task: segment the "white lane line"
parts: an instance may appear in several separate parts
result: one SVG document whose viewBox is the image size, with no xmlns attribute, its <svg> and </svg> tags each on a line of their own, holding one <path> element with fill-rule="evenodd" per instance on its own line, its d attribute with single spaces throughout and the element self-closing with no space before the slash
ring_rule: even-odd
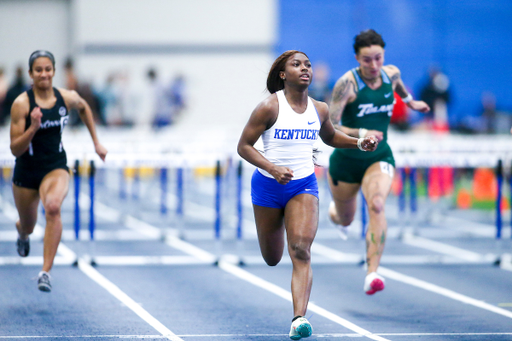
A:
<svg viewBox="0 0 512 341">
<path fill-rule="evenodd" d="M 145 321 L 168 339 L 174 341 L 183 340 L 178 337 L 151 315 L 116 286 L 83 260 L 79 259 L 78 264 L 80 270 L 103 287 Z M 61 258 L 69 262 L 73 263 L 77 258 L 76 254 L 69 248 L 61 242 L 58 247 L 57 252 L 62 257 L 56 257 L 56 258 Z M 5 213 L 5 207 L 10 208 L 11 204 L 4 201 L 2 202 Z M 17 219 L 17 216 L 13 219 Z"/>
<path fill-rule="evenodd" d="M 167 337 L 160 335 L 76 335 L 74 336 L 0 336 L 0 339 L 55 339 L 64 338 L 75 339 L 83 338 L 102 339 L 104 338 L 111 339 L 163 339 Z M 505 336 L 512 335 L 512 333 L 497 333 L 492 332 L 488 333 L 380 333 L 374 335 L 385 336 L 396 336 L 400 337 L 421 336 L 489 336 Z M 288 334 L 186 334 L 177 336 L 187 338 L 191 337 L 198 338 L 241 338 L 264 337 L 288 337 Z M 315 338 L 331 338 L 335 337 L 339 338 L 350 337 L 361 337 L 361 335 L 350 333 L 335 333 L 331 334 L 315 334 Z"/>
<path fill-rule="evenodd" d="M 404 235 L 403 240 L 404 243 L 409 245 L 447 255 L 466 260 L 470 262 L 479 262 L 485 259 L 483 255 L 447 244 L 431 240 L 426 238 L 415 236 L 409 233 Z"/>
<path fill-rule="evenodd" d="M 500 268 L 504 270 L 511 271 L 512 271 L 512 254 L 506 253 L 502 255 L 500 262 Z"/>
<path fill-rule="evenodd" d="M 0 257 L 0 266 L 9 265 L 25 265 L 30 266 L 39 265 L 43 265 L 43 256 L 31 256 L 23 258 L 16 256 L 12 257 Z M 54 265 L 72 265 L 75 261 L 75 259 L 70 259 L 66 257 L 58 256 L 54 258 Z"/>
<path fill-rule="evenodd" d="M 156 319 L 132 299 L 114 284 L 111 282 L 88 263 L 82 259 L 78 259 L 78 266 L 81 271 L 105 289 L 150 325 L 168 339 L 174 341 L 183 340 L 171 331 Z M 61 243 L 59 246 L 65 254 L 70 255 L 75 253 L 65 245 Z"/>
<path fill-rule="evenodd" d="M 284 299 L 291 302 L 292 298 L 290 292 L 260 278 L 236 266 L 221 260 L 219 263 L 219 268 L 235 276 L 247 281 L 252 284 L 271 292 Z M 359 334 L 374 340 L 383 341 L 387 341 L 387 339 L 379 337 L 364 329 L 312 303 L 309 303 L 308 309 Z M 185 253 L 195 257 L 204 262 L 214 262 L 218 258 L 213 254 L 199 248 L 174 236 L 168 236 L 166 239 L 166 244 Z M 142 227 L 134 224 L 130 227 L 135 230 L 156 228 L 144 222 Z"/>
<path fill-rule="evenodd" d="M 470 297 L 463 295 L 451 290 L 414 278 L 380 266 L 378 272 L 384 276 L 425 290 L 433 292 L 458 301 L 505 316 L 511 318 L 512 318 L 512 312 Z M 337 250 L 332 249 L 333 254 L 336 255 Z M 329 249 L 329 247 L 325 246 L 323 247 Z M 313 248 L 311 252 L 315 252 Z M 328 256 L 327 252 L 324 256 Z"/>
<path fill-rule="evenodd" d="M 114 284 L 111 282 L 90 265 L 81 259 L 78 262 L 78 266 L 80 270 L 105 289 L 116 298 L 124 304 L 136 314 L 150 325 L 168 339 L 174 341 L 183 340 L 162 324 Z"/>
<path fill-rule="evenodd" d="M 211 262 L 206 262 L 195 257 L 189 256 L 95 256 L 94 259 L 95 263 L 99 265 L 105 265 L 124 266 L 128 265 L 132 266 L 141 265 L 183 265 L 206 264 L 211 264 Z"/>
<path fill-rule="evenodd" d="M 311 251 L 318 255 L 340 262 L 345 263 L 359 263 L 365 260 L 361 254 L 344 253 L 325 246 L 317 243 L 313 243 L 311 247 Z"/>
<path fill-rule="evenodd" d="M 425 290 L 436 293 L 443 296 L 489 311 L 512 319 L 512 312 L 484 302 L 456 292 L 419 279 L 414 278 L 380 266 L 378 272 L 384 276 Z"/>
<path fill-rule="evenodd" d="M 290 292 L 278 286 L 252 274 L 244 270 L 237 266 L 221 261 L 218 266 L 223 270 L 231 274 L 252 284 L 268 291 L 288 301 L 292 302 L 292 297 Z M 308 303 L 308 310 L 316 313 L 357 333 L 358 334 L 374 340 L 384 341 L 389 340 L 374 334 L 320 307 L 313 303 Z"/>
</svg>

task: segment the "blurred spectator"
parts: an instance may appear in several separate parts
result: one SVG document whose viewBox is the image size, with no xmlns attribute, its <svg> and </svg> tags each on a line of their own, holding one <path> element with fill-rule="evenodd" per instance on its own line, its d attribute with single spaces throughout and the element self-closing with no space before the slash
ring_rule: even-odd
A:
<svg viewBox="0 0 512 341">
<path fill-rule="evenodd" d="M 90 107 L 96 124 L 103 125 L 107 125 L 104 117 L 100 111 L 100 106 L 99 99 L 89 83 L 84 82 L 78 85 L 78 89 L 77 91 L 84 100 L 88 103 Z"/>
<path fill-rule="evenodd" d="M 116 73 L 112 73 L 108 75 L 105 86 L 98 92 L 99 100 L 99 106 L 101 114 L 105 121 L 106 125 L 115 125 L 121 123 L 121 116 L 119 98 L 119 90 L 116 83 Z"/>
<path fill-rule="evenodd" d="M 89 105 L 91 109 L 94 119 L 97 124 L 105 125 L 106 121 L 100 112 L 100 108 L 99 99 L 93 91 L 91 85 L 85 82 L 79 82 L 74 69 L 74 63 L 72 57 L 67 57 L 65 64 L 65 78 L 66 88 L 70 90 L 75 90 Z M 70 110 L 69 126 L 76 127 L 84 124 L 83 123 L 79 116 L 78 111 L 74 110 Z"/>
<path fill-rule="evenodd" d="M 140 97 L 140 92 L 137 88 L 137 84 L 131 81 L 131 76 L 129 70 L 125 70 L 119 74 L 118 81 L 119 89 L 119 99 L 121 119 L 121 125 L 126 126 L 133 126 L 136 122 L 138 120 L 138 116 L 140 116 L 140 108 L 141 104 Z"/>
<path fill-rule="evenodd" d="M 427 83 L 420 92 L 420 99 L 426 102 L 431 107 L 431 112 L 426 114 L 426 118 L 429 124 L 435 130 L 445 131 L 448 130 L 448 111 L 447 107 L 451 100 L 450 91 L 450 80 L 437 66 L 431 66 L 429 73 L 429 79 Z"/>
<path fill-rule="evenodd" d="M 5 121 L 10 115 L 11 108 L 14 101 L 18 96 L 30 87 L 25 83 L 24 75 L 24 71 L 22 66 L 17 66 L 15 74 L 15 79 L 12 86 L 7 91 L 3 105 L 3 110 L 4 116 L 3 120 Z"/>
<path fill-rule="evenodd" d="M 481 97 L 482 111 L 481 115 L 484 121 L 484 132 L 489 134 L 493 134 L 497 132 L 497 118 L 496 103 L 496 99 L 495 95 L 491 92 L 483 92 Z"/>
<path fill-rule="evenodd" d="M 5 100 L 8 89 L 8 85 L 7 81 L 5 77 L 4 70 L 1 66 L 0 69 L 0 126 L 4 125 L 6 121 L 6 117 L 9 115 L 6 113 L 4 113 L 4 109 L 3 105 Z"/>
<path fill-rule="evenodd" d="M 314 72 L 312 82 L 308 89 L 309 96 L 319 101 L 323 101 L 329 104 L 330 102 L 331 95 L 334 85 L 330 78 L 330 69 L 328 65 L 324 62 L 319 62 L 314 64 Z"/>
<path fill-rule="evenodd" d="M 66 60 L 64 68 L 65 68 L 65 83 L 66 88 L 70 90 L 74 90 L 78 92 L 78 81 L 74 69 L 74 64 L 72 59 L 69 56 Z M 76 127 L 83 124 L 76 109 L 71 109 L 69 115 L 69 119 L 68 123 L 70 127 Z"/>
<path fill-rule="evenodd" d="M 171 114 L 171 123 L 175 123 L 177 119 L 181 116 L 182 113 L 185 108 L 185 97 L 184 93 L 185 89 L 185 80 L 183 75 L 179 74 L 174 78 L 170 88 L 171 104 L 172 109 Z"/>
<path fill-rule="evenodd" d="M 149 79 L 152 99 L 151 100 L 151 111 L 153 119 L 153 126 L 156 128 L 164 127 L 172 123 L 172 99 L 170 95 L 169 97 L 170 92 L 160 80 L 155 69 L 152 68 L 148 71 L 147 76 Z"/>
</svg>

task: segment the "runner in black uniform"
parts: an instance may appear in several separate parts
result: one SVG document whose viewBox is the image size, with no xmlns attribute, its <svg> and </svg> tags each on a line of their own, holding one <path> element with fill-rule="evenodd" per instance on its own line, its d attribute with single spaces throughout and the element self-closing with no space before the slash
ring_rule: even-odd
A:
<svg viewBox="0 0 512 341">
<path fill-rule="evenodd" d="M 33 232 L 37 219 L 37 210 L 40 198 L 45 209 L 46 224 L 44 240 L 44 260 L 42 269 L 38 277 L 38 290 L 49 292 L 51 288 L 49 273 L 59 244 L 62 232 L 62 224 L 60 214 L 60 207 L 68 191 L 69 175 L 66 156 L 61 140 L 62 131 L 68 119 L 69 109 L 76 109 L 90 132 L 97 153 L 104 161 L 107 151 L 98 141 L 90 108 L 86 102 L 74 91 L 52 88 L 52 81 L 55 71 L 55 61 L 53 55 L 46 51 L 36 51 L 29 57 L 29 74 L 33 81 L 33 87 L 19 96 L 14 102 L 11 111 L 11 150 L 16 159 L 13 180 L 13 195 L 20 219 L 15 223 L 19 234 L 17 245 L 19 255 L 23 257 L 29 256 L 29 235 Z"/>
</svg>

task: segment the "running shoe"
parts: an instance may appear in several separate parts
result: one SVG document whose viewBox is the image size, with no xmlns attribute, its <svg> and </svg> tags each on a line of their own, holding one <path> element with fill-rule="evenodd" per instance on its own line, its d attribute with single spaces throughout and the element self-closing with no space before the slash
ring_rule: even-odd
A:
<svg viewBox="0 0 512 341">
<path fill-rule="evenodd" d="M 292 321 L 290 332 L 289 335 L 290 339 L 295 340 L 299 340 L 299 339 L 308 337 L 312 335 L 313 328 L 312 327 L 308 320 L 304 317 L 300 317 Z"/>
<path fill-rule="evenodd" d="M 29 239 L 23 240 L 18 236 L 17 243 L 17 250 L 18 254 L 22 257 L 26 257 L 29 255 L 30 247 Z"/>
<path fill-rule="evenodd" d="M 48 272 L 42 271 L 41 271 L 38 276 L 38 288 L 40 291 L 47 292 L 51 292 L 52 286 L 51 288 L 50 279 L 50 275 Z"/>
<path fill-rule="evenodd" d="M 364 284 L 364 290 L 367 295 L 372 295 L 379 291 L 383 290 L 385 286 L 385 279 L 381 276 L 376 273 L 376 272 L 372 272 L 366 276 Z"/>
<path fill-rule="evenodd" d="M 348 238 L 348 226 L 344 226 L 336 223 L 334 219 L 337 215 L 336 209 L 334 201 L 331 201 L 329 207 L 328 211 L 329 213 L 329 217 L 331 221 L 336 227 L 339 235 L 342 240 L 347 240 Z"/>
</svg>

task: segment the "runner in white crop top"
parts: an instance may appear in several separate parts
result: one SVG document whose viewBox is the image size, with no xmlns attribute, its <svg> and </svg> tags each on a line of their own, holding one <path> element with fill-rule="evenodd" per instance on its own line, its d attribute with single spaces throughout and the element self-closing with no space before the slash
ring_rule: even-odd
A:
<svg viewBox="0 0 512 341">
<path fill-rule="evenodd" d="M 373 151 L 377 146 L 377 139 L 372 136 L 359 139 L 351 137 L 335 129 L 330 121 L 327 104 L 308 98 L 308 90 L 313 74 L 310 61 L 304 53 L 299 51 L 286 51 L 276 59 L 270 70 L 267 80 L 267 88 L 271 95 L 260 103 L 253 112 L 241 135 L 238 146 L 238 152 L 244 159 L 259 168 L 253 175 L 252 188 L 253 206 L 260 247 L 263 257 L 268 265 L 273 266 L 280 262 L 284 249 L 284 238 L 286 230 L 289 254 L 293 264 L 292 285 L 292 293 L 294 316 L 290 330 L 290 338 L 297 340 L 311 335 L 312 327 L 305 317 L 311 289 L 312 277 L 310 258 L 310 250 L 318 225 L 318 197 L 315 193 L 316 179 L 313 171 L 312 154 L 312 143 L 319 137 L 327 144 L 336 148 L 359 148 L 366 151 Z M 255 149 L 254 144 L 263 135 L 265 156 Z"/>
</svg>

